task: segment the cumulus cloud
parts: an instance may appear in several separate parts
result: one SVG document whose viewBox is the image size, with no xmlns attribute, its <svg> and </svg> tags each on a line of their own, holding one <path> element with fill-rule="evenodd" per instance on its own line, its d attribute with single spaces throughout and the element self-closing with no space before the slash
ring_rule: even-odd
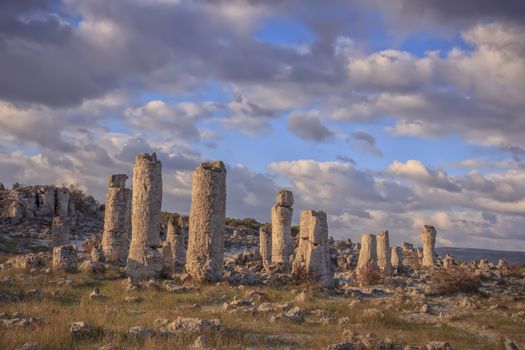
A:
<svg viewBox="0 0 525 350">
<path fill-rule="evenodd" d="M 297 136 L 304 140 L 319 143 L 326 142 L 330 140 L 334 137 L 334 133 L 327 128 L 316 115 L 309 115 L 291 114 L 288 118 L 288 130 L 295 134 Z"/>
</svg>

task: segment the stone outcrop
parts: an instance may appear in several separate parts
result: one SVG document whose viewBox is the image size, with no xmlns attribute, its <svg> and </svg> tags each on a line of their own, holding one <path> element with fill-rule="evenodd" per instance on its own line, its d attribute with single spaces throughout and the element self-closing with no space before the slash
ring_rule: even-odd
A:
<svg viewBox="0 0 525 350">
<path fill-rule="evenodd" d="M 104 229 L 102 237 L 102 247 L 105 256 L 108 262 L 115 263 L 122 266 L 126 264 L 130 244 L 131 226 L 131 211 L 132 193 L 130 189 L 125 188 L 125 184 L 128 177 L 124 174 L 110 175 L 108 190 L 106 196 L 106 200 L 104 220 Z"/>
<path fill-rule="evenodd" d="M 300 222 L 299 245 L 294 259 L 292 273 L 296 274 L 301 272 L 305 272 L 311 280 L 319 283 L 322 287 L 331 288 L 334 286 L 334 274 L 331 266 L 331 262 L 329 252 L 327 219 L 326 213 L 322 211 L 307 210 L 302 212 L 300 216 Z"/>
<path fill-rule="evenodd" d="M 394 272 L 398 273 L 402 272 L 403 268 L 402 257 L 402 249 L 399 247 L 395 246 L 391 248 L 391 265 Z"/>
<path fill-rule="evenodd" d="M 132 279 L 141 279 L 158 277 L 163 267 L 163 262 L 161 254 L 156 250 L 160 244 L 160 219 L 162 195 L 162 166 L 161 162 L 157 160 L 155 152 L 152 155 L 146 154 L 137 155 L 133 171 L 132 219 L 132 237 L 127 261 L 126 272 Z"/>
<path fill-rule="evenodd" d="M 357 267 L 357 272 L 363 269 L 368 265 L 373 268 L 377 270 L 377 243 L 376 236 L 372 234 L 366 233 L 361 236 L 361 245 L 359 253 L 359 257 Z"/>
<path fill-rule="evenodd" d="M 259 230 L 259 252 L 262 258 L 263 264 L 268 265 L 271 261 L 271 255 L 272 257 L 271 250 L 272 248 L 271 225 L 262 225 Z"/>
<path fill-rule="evenodd" d="M 276 203 L 272 208 L 271 216 L 272 230 L 272 263 L 283 265 L 284 272 L 289 272 L 290 268 L 290 260 L 294 250 L 292 237 L 291 234 L 291 224 L 293 212 L 292 206 L 294 201 L 292 192 L 287 190 L 280 190 L 276 195 Z"/>
<path fill-rule="evenodd" d="M 70 240 L 71 226 L 71 222 L 69 218 L 59 216 L 55 216 L 52 221 L 51 238 L 51 246 L 54 247 L 60 246 L 68 244 Z"/>
<path fill-rule="evenodd" d="M 70 245 L 64 245 L 56 247 L 53 250 L 52 264 L 53 270 L 57 271 L 62 270 L 66 272 L 77 272 L 77 254 L 76 249 L 73 245 L 69 244 Z"/>
<path fill-rule="evenodd" d="M 186 265 L 186 269 L 193 279 L 203 282 L 219 281 L 222 277 L 224 258 L 224 236 L 226 205 L 226 170 L 224 165 L 220 160 L 210 163 L 201 163 L 194 172 L 192 179 L 192 199 L 189 220 L 189 239 Z"/>
<path fill-rule="evenodd" d="M 178 221 L 175 217 L 169 217 L 167 225 L 167 232 L 166 239 L 160 250 L 163 257 L 165 266 L 168 266 L 170 270 L 174 272 L 183 270 L 184 264 L 185 266 L 186 256 L 185 239 L 183 229 L 183 221 L 181 216 Z"/>
<path fill-rule="evenodd" d="M 436 235 L 436 231 L 434 227 L 429 225 L 425 225 L 422 229 L 420 233 L 423 245 L 422 262 L 422 266 L 429 267 L 433 266 L 435 264 L 436 256 L 435 249 Z"/>
<path fill-rule="evenodd" d="M 377 239 L 377 262 L 379 270 L 384 276 L 389 276 L 392 272 L 391 257 L 391 253 L 389 243 L 389 231 L 378 232 L 376 239 Z"/>
</svg>

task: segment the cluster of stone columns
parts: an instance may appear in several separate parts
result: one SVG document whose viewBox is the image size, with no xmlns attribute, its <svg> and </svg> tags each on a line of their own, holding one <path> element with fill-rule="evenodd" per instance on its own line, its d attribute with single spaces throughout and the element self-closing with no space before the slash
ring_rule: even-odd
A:
<svg viewBox="0 0 525 350">
<path fill-rule="evenodd" d="M 331 265 L 329 250 L 327 217 L 325 212 L 321 211 L 308 210 L 301 212 L 300 219 L 299 243 L 293 264 L 292 274 L 301 271 L 306 272 L 312 280 L 318 283 L 323 287 L 328 288 L 332 288 L 334 284 L 333 273 Z"/>
<path fill-rule="evenodd" d="M 135 279 L 154 278 L 159 276 L 163 266 L 163 259 L 157 249 L 160 245 L 160 219 L 162 196 L 162 166 L 161 162 L 157 160 L 155 152 L 152 155 L 145 153 L 136 156 L 133 172 L 132 211 L 131 224 L 132 236 L 126 268 L 127 275 Z"/>
<path fill-rule="evenodd" d="M 192 181 L 192 199 L 189 220 L 189 238 L 187 256 L 186 269 L 193 279 L 203 282 L 212 282 L 220 280 L 222 276 L 224 260 L 224 236 L 226 205 L 226 170 L 222 161 L 217 161 L 209 163 L 203 163 L 199 165 L 193 174 Z"/>
<path fill-rule="evenodd" d="M 123 174 L 110 175 L 106 198 L 104 222 L 104 229 L 102 237 L 102 248 L 106 261 L 122 266 L 126 264 L 130 244 L 131 226 L 131 213 L 132 191 L 125 187 L 127 176 Z"/>
<path fill-rule="evenodd" d="M 276 195 L 276 203 L 272 208 L 271 215 L 272 245 L 271 258 L 273 264 L 282 264 L 283 268 L 283 272 L 289 272 L 291 267 L 291 262 L 290 260 L 293 254 L 294 247 L 291 232 L 291 226 L 293 211 L 292 207 L 294 202 L 293 193 L 287 190 L 281 190 Z"/>
</svg>

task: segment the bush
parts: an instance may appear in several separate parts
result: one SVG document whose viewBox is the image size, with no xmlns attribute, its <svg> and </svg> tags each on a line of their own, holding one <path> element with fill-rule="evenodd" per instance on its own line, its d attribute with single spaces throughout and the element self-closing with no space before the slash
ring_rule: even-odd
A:
<svg viewBox="0 0 525 350">
<path fill-rule="evenodd" d="M 450 270 L 438 269 L 433 271 L 430 280 L 432 293 L 443 295 L 458 293 L 475 293 L 479 292 L 480 282 L 480 278 L 465 268 L 458 267 Z"/>
<path fill-rule="evenodd" d="M 370 262 L 367 262 L 362 268 L 356 271 L 356 283 L 361 286 L 370 285 L 376 284 L 381 281 L 381 275 L 377 267 Z"/>
</svg>

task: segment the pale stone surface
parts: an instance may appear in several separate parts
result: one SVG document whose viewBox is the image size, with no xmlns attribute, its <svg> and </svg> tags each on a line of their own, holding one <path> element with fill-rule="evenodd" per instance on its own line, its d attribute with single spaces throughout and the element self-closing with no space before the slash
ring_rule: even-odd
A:
<svg viewBox="0 0 525 350">
<path fill-rule="evenodd" d="M 290 259 L 293 254 L 293 240 L 291 234 L 291 224 L 293 212 L 293 195 L 291 191 L 281 190 L 276 195 L 276 203 L 272 208 L 271 216 L 272 224 L 272 263 L 283 264 L 284 272 L 289 272 L 290 268 Z"/>
<path fill-rule="evenodd" d="M 69 218 L 57 216 L 54 217 L 52 222 L 51 237 L 51 247 L 55 247 L 68 244 L 70 240 L 71 226 L 71 222 Z"/>
<path fill-rule="evenodd" d="M 134 279 L 142 279 L 158 277 L 163 267 L 163 259 L 157 249 L 160 243 L 160 218 L 162 195 L 162 167 L 161 162 L 157 160 L 155 152 L 152 155 L 146 154 L 137 155 L 133 172 L 132 218 L 132 237 L 127 262 L 126 273 Z"/>
<path fill-rule="evenodd" d="M 52 264 L 53 270 L 57 271 L 59 270 L 63 270 L 67 272 L 77 272 L 77 256 L 75 247 L 70 244 L 68 245 L 64 245 L 56 247 L 53 250 Z"/>
<path fill-rule="evenodd" d="M 398 272 L 398 273 L 402 271 L 403 267 L 402 262 L 402 249 L 399 247 L 395 246 L 391 248 L 391 264 L 394 271 Z"/>
<path fill-rule="evenodd" d="M 328 230 L 326 213 L 322 211 L 307 210 L 302 212 L 300 216 L 300 236 L 298 249 L 294 260 L 292 273 L 296 273 L 302 270 L 309 274 L 311 278 L 325 288 L 332 288 L 334 284 L 334 274 L 331 265 L 329 253 L 328 236 Z"/>
<path fill-rule="evenodd" d="M 259 230 L 259 252 L 262 258 L 263 263 L 267 264 L 271 262 L 271 252 L 272 244 L 271 229 L 271 225 L 262 225 Z"/>
<path fill-rule="evenodd" d="M 169 270 L 174 272 L 183 270 L 186 259 L 186 251 L 184 243 L 183 229 L 180 224 L 181 222 L 176 220 L 175 217 L 170 217 L 167 224 L 167 232 L 166 239 L 160 250 L 163 257 L 165 265 L 169 267 Z"/>
<path fill-rule="evenodd" d="M 198 281 L 217 281 L 221 279 L 224 265 L 224 236 L 226 205 L 226 170 L 224 165 L 220 160 L 210 163 L 203 163 L 198 166 L 193 174 L 192 183 L 192 200 L 189 221 L 189 240 L 187 253 L 186 268 L 191 277 Z"/>
<path fill-rule="evenodd" d="M 379 271 L 386 276 L 390 275 L 392 271 L 391 258 L 391 253 L 389 243 L 389 231 L 384 231 L 377 234 L 377 259 Z"/>
<path fill-rule="evenodd" d="M 106 257 L 108 262 L 115 263 L 119 265 L 125 265 L 128 255 L 130 242 L 131 226 L 131 209 L 132 193 L 130 189 L 125 188 L 125 184 L 127 176 L 123 174 L 111 175 L 109 179 L 109 186 L 106 197 L 105 213 L 104 218 L 104 229 L 102 239 L 102 248 Z"/>
<path fill-rule="evenodd" d="M 425 225 L 421 230 L 420 234 L 423 244 L 422 262 L 422 266 L 429 267 L 433 266 L 435 263 L 435 259 L 436 255 L 435 250 L 436 235 L 436 231 L 434 227 L 429 225 Z"/>
<path fill-rule="evenodd" d="M 372 234 L 366 233 L 361 236 L 361 245 L 358 262 L 357 269 L 358 271 L 362 269 L 369 263 L 373 268 L 377 268 L 377 250 L 376 252 L 377 245 L 376 236 Z"/>
</svg>

